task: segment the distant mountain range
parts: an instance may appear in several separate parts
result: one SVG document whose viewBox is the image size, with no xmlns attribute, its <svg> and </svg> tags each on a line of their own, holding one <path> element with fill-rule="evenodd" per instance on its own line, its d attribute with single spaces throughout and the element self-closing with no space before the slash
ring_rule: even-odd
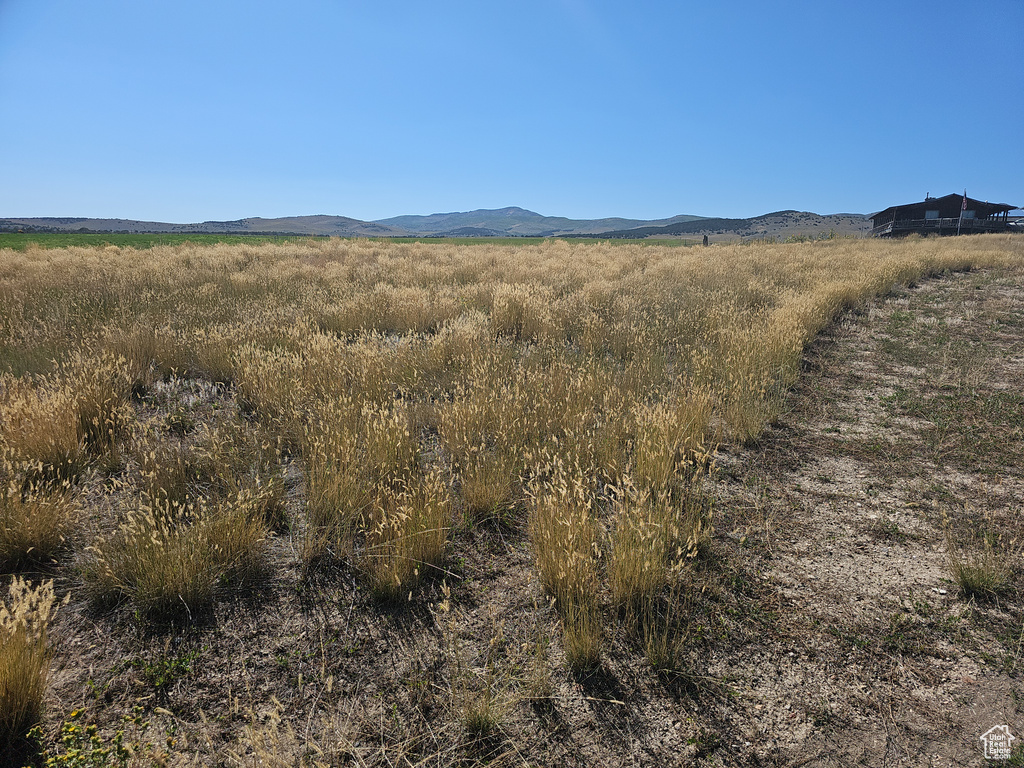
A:
<svg viewBox="0 0 1024 768">
<path fill-rule="evenodd" d="M 871 220 L 860 214 L 837 214 L 823 215 L 792 210 L 786 210 L 749 218 L 703 218 L 693 221 L 674 222 L 668 225 L 654 226 L 644 226 L 602 233 L 601 237 L 635 239 L 657 237 L 680 237 L 709 235 L 709 239 L 754 239 L 774 237 L 805 236 L 813 237 L 831 232 L 841 235 L 863 235 L 871 230 Z"/>
<path fill-rule="evenodd" d="M 584 220 L 545 216 L 516 206 L 493 210 L 479 210 L 462 213 L 441 213 L 424 216 L 409 215 L 380 220 L 373 223 L 394 228 L 408 234 L 424 236 L 526 236 L 538 237 L 576 235 L 597 235 L 608 231 L 627 230 L 642 227 L 658 227 L 699 220 L 700 216 L 684 215 L 654 221 L 619 218 L 609 218 Z"/>
<path fill-rule="evenodd" d="M 270 218 L 255 218 L 182 224 L 116 219 L 77 218 L 0 218 L 0 231 L 126 233 L 235 234 L 307 235 L 353 237 L 544 237 L 548 236 L 618 238 L 700 237 L 706 234 L 714 240 L 802 235 L 811 236 L 832 231 L 845 235 L 865 234 L 870 228 L 870 221 L 860 214 L 821 215 L 794 211 L 782 211 L 748 219 L 713 218 L 685 215 L 656 220 L 641 220 L 621 218 L 579 219 L 546 216 L 517 207 L 491 210 L 401 216 L 375 221 L 363 221 L 343 216 L 323 215 Z"/>
<path fill-rule="evenodd" d="M 253 234 L 347 236 L 394 236 L 398 234 L 392 228 L 341 216 L 316 215 L 265 219 L 258 217 L 227 221 L 207 221 L 199 223 L 181 224 L 118 219 L 74 218 L 0 218 L 0 231 L 20 230 L 42 232 L 85 232 L 108 233 Z"/>
</svg>

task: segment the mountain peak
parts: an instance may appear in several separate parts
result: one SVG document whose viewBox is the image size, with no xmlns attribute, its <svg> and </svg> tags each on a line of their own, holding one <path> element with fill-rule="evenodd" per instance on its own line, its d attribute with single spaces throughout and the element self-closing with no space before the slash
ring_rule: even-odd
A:
<svg viewBox="0 0 1024 768">
<path fill-rule="evenodd" d="M 494 212 L 510 216 L 524 216 L 540 218 L 544 218 L 541 214 L 516 206 L 512 206 L 494 210 Z"/>
</svg>

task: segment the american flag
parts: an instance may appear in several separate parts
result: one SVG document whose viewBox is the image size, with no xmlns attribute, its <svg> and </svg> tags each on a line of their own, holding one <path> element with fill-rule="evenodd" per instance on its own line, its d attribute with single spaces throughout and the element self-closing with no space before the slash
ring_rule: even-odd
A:
<svg viewBox="0 0 1024 768">
<path fill-rule="evenodd" d="M 962 204 L 962 211 L 966 211 L 967 209 L 967 200 L 966 191 L 965 189 Z"/>
</svg>

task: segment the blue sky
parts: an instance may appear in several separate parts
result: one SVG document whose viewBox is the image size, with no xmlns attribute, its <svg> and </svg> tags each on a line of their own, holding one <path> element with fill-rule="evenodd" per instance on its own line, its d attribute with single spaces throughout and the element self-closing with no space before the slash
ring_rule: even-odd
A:
<svg viewBox="0 0 1024 768">
<path fill-rule="evenodd" d="M 419 0 L 291 0 L 286 2 L 0 0 L 0 216 L 90 216 L 179 222 L 326 213 L 365 219 L 519 205 L 550 216 L 660 218 L 682 213 L 742 217 L 788 208 L 826 213 L 875 211 L 894 204 L 962 190 L 981 198 L 1024 206 L 1024 0 L 729 3 L 572 0 Z"/>
</svg>

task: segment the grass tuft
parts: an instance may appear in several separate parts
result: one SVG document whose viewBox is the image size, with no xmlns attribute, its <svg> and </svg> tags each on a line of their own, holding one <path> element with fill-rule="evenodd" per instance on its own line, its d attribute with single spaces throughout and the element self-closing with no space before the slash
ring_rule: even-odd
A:
<svg viewBox="0 0 1024 768">
<path fill-rule="evenodd" d="M 562 610 L 563 632 L 563 642 L 567 666 L 575 674 L 582 674 L 593 670 L 600 666 L 602 645 L 602 626 L 600 613 L 595 599 L 568 602 Z"/>
<path fill-rule="evenodd" d="M 20 577 L 15 577 L 9 587 L 7 599 L 0 603 L 0 758 L 6 758 L 26 737 L 30 728 L 38 722 L 41 715 L 49 667 L 50 654 L 47 645 L 47 632 L 49 623 L 57 606 L 51 580 L 34 586 Z"/>
<path fill-rule="evenodd" d="M 0 570 L 9 571 L 31 564 L 50 564 L 65 545 L 75 517 L 75 504 L 67 488 L 55 489 L 45 487 L 26 486 L 13 472 L 11 478 L 6 485 L 0 486 Z"/>
<path fill-rule="evenodd" d="M 443 567 L 451 515 L 451 504 L 447 489 L 438 475 L 432 474 L 414 481 L 412 487 L 385 494 L 374 503 L 370 513 L 361 562 L 373 593 L 380 600 L 391 601 L 407 597 L 421 580 L 438 572 Z"/>
<path fill-rule="evenodd" d="M 254 496 L 244 493 L 234 499 L 218 503 L 202 501 L 187 505 L 173 504 L 159 499 L 146 501 L 127 511 L 124 521 L 113 537 L 97 542 L 87 550 L 82 569 L 86 588 L 94 602 L 105 607 L 126 600 L 146 618 L 156 621 L 172 621 L 195 618 L 211 608 L 219 585 L 248 583 L 263 573 L 265 544 L 268 533 L 265 522 L 258 513 Z"/>
<path fill-rule="evenodd" d="M 681 530 L 678 515 L 664 494 L 655 497 L 648 491 L 638 493 L 634 492 L 618 500 L 615 505 L 608 570 L 612 600 L 615 605 L 632 613 L 661 590 L 667 582 L 670 557 L 675 553 Z"/>
<path fill-rule="evenodd" d="M 515 491 L 515 484 L 518 478 L 514 476 L 515 469 L 513 462 L 504 455 L 488 452 L 474 452 L 466 462 L 461 474 L 461 490 L 464 514 L 470 522 L 503 517 L 510 507 Z"/>
<path fill-rule="evenodd" d="M 982 600 L 991 599 L 1007 591 L 1010 587 L 1015 564 L 1019 559 L 1021 548 L 1015 541 L 1005 542 L 1001 536 L 989 530 L 976 535 L 973 548 L 967 549 L 957 544 L 947 521 L 946 528 L 946 537 L 948 564 L 952 578 L 964 595 Z"/>
</svg>

